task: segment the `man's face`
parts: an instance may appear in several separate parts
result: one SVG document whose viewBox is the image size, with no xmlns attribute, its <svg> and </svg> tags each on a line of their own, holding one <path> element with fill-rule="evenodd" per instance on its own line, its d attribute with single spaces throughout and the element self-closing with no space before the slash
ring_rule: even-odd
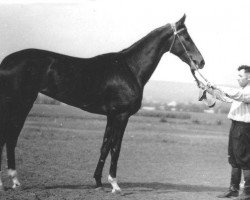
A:
<svg viewBox="0 0 250 200">
<path fill-rule="evenodd" d="M 249 83 L 250 73 L 246 73 L 245 70 L 246 69 L 240 69 L 242 70 L 238 71 L 238 79 L 237 77 L 238 82 L 241 87 L 244 87 Z"/>
</svg>

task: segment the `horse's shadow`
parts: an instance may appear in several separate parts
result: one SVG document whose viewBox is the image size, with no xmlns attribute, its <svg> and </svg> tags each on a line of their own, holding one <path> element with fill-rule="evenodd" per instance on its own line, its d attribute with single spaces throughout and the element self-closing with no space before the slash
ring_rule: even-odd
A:
<svg viewBox="0 0 250 200">
<path fill-rule="evenodd" d="M 161 193 L 167 193 L 175 191 L 186 192 L 219 192 L 227 189 L 224 187 L 217 187 L 201 185 L 197 185 L 179 184 L 168 183 L 150 182 L 122 182 L 118 185 L 124 190 L 127 190 L 127 192 L 131 191 L 136 192 L 134 191 L 143 192 L 151 192 L 153 191 Z M 94 185 L 68 185 L 64 184 L 62 185 L 58 185 L 44 186 L 44 189 L 90 189 L 94 189 Z M 111 188 L 111 184 L 106 183 L 102 185 L 105 188 Z"/>
</svg>

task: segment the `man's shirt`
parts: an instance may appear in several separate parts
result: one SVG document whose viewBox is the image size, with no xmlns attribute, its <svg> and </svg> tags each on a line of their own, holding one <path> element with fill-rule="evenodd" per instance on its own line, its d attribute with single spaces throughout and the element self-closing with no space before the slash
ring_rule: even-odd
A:
<svg viewBox="0 0 250 200">
<path fill-rule="evenodd" d="M 239 89 L 231 88 L 224 88 L 223 90 L 227 96 L 233 100 L 230 110 L 228 114 L 228 118 L 233 120 L 243 122 L 250 123 L 250 84 L 249 84 L 243 88 Z"/>
</svg>

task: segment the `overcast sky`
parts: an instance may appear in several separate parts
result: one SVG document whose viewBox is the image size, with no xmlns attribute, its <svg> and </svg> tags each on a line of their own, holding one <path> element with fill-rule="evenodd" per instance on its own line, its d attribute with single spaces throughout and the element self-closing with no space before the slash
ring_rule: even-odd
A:
<svg viewBox="0 0 250 200">
<path fill-rule="evenodd" d="M 104 53 L 119 51 L 129 46 L 141 38 L 154 29 L 163 25 L 177 21 L 186 13 L 186 25 L 191 36 L 196 45 L 204 57 L 206 63 L 205 67 L 201 72 L 212 82 L 216 84 L 236 84 L 235 75 L 237 67 L 242 64 L 250 64 L 250 1 L 244 0 L 239 0 L 235 1 L 229 0 L 204 1 L 198 0 L 101 0 L 65 0 L 61 1 L 43 0 L 39 1 L 33 0 L 24 1 L 20 0 L 0 0 L 0 59 L 13 52 L 26 48 L 39 48 L 79 57 L 90 57 Z M 162 58 L 161 61 L 151 79 L 156 80 L 190 82 L 194 82 L 188 66 L 179 59 L 170 53 L 166 53 Z"/>
</svg>

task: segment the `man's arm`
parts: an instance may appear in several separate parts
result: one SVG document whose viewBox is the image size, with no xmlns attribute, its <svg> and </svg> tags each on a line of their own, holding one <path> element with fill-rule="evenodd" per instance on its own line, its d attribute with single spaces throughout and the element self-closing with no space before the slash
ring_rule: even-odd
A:
<svg viewBox="0 0 250 200">
<path fill-rule="evenodd" d="M 219 90 L 225 94 L 225 95 L 231 99 L 233 99 L 233 100 L 242 102 L 246 103 L 250 103 L 250 91 L 248 91 L 248 92 L 241 89 L 231 88 L 223 88 L 223 89 L 217 86 L 212 86 L 216 89 Z"/>
</svg>

